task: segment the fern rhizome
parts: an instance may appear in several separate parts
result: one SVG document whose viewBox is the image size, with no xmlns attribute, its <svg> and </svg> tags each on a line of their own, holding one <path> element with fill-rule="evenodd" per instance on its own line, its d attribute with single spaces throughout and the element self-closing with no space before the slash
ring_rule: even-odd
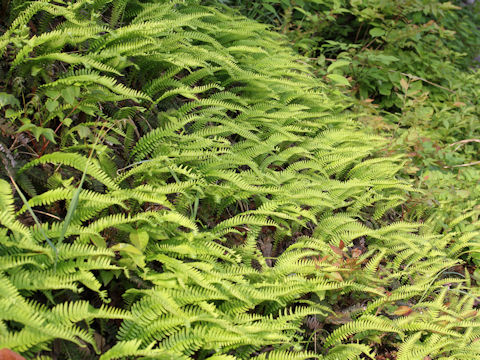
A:
<svg viewBox="0 0 480 360">
<path fill-rule="evenodd" d="M 461 256 L 469 252 L 476 234 L 433 234 L 423 225 L 390 221 L 389 210 L 401 204 L 410 187 L 395 178 L 402 160 L 381 155 L 385 141 L 360 127 L 350 99 L 315 76 L 302 58 L 292 53 L 283 37 L 220 6 L 204 6 L 196 1 L 85 0 L 69 1 L 11 1 L 1 38 L 0 152 L 3 168 L 0 181 L 0 348 L 9 348 L 30 359 L 68 358 L 133 359 L 347 359 L 374 358 L 385 337 L 397 345 L 398 359 L 422 359 L 427 356 L 449 359 L 480 359 L 480 328 L 472 290 L 468 273 L 458 275 L 448 270 L 462 263 Z"/>
</svg>

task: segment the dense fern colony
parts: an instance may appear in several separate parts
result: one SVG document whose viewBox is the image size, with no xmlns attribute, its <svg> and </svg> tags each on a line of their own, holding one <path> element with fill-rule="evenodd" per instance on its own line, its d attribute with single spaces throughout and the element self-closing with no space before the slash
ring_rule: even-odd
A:
<svg viewBox="0 0 480 360">
<path fill-rule="evenodd" d="M 480 325 L 475 308 L 476 291 L 467 272 L 455 276 L 465 254 L 479 249 L 476 235 L 436 234 L 420 224 L 390 221 L 390 210 L 402 203 L 410 187 L 395 177 L 402 164 L 399 159 L 378 156 L 386 141 L 359 128 L 349 99 L 313 76 L 305 60 L 291 53 L 283 37 L 267 30 L 264 26 L 220 8 L 203 6 L 195 1 L 13 1 L 0 43 L 2 77 L 0 155 L 4 169 L 0 185 L 0 344 L 29 358 L 172 359 L 342 359 L 373 358 L 387 337 L 398 349 L 398 359 L 422 359 L 427 356 L 449 359 L 480 359 Z"/>
</svg>

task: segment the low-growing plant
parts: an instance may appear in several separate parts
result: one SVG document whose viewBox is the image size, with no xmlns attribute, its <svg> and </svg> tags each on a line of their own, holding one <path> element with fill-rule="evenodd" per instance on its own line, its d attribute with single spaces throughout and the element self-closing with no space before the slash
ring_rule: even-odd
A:
<svg viewBox="0 0 480 360">
<path fill-rule="evenodd" d="M 428 225 L 398 221 L 397 211 L 414 188 L 397 178 L 403 166 L 399 156 L 383 156 L 389 141 L 363 127 L 354 100 L 316 76 L 306 59 L 291 52 L 286 38 L 217 4 L 205 6 L 196 1 L 130 1 L 80 0 L 69 2 L 51 1 L 11 2 L 8 27 L 0 38 L 2 79 L 0 155 L 4 168 L 0 185 L 0 348 L 9 348 L 31 359 L 61 358 L 258 359 L 356 359 L 396 350 L 400 359 L 417 359 L 420 354 L 472 358 L 480 356 L 476 343 L 480 335 L 470 272 L 461 272 L 465 255 L 477 246 L 473 235 L 435 234 Z M 329 78 L 341 86 L 340 75 Z"/>
</svg>

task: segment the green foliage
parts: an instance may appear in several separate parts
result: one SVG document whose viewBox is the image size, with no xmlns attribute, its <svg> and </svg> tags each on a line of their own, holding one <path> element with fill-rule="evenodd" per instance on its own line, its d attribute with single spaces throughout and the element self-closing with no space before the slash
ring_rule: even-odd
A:
<svg viewBox="0 0 480 360">
<path fill-rule="evenodd" d="M 253 2 L 243 7 L 243 2 L 227 1 L 228 6 L 238 6 L 246 14 L 275 25 L 289 37 L 293 46 L 310 57 L 311 63 L 317 66 L 318 73 L 338 84 L 350 85 L 349 92 L 358 99 L 358 109 L 365 112 L 362 122 L 391 139 L 388 148 L 389 153 L 406 154 L 409 158 L 402 172 L 404 178 L 412 180 L 423 191 L 409 196 L 396 218 L 423 221 L 430 229 L 452 236 L 448 258 L 466 260 L 466 269 L 456 266 L 452 274 L 458 275 L 464 272 L 467 279 L 473 274 L 478 263 L 478 204 L 479 192 L 478 149 L 479 141 L 478 72 L 472 71 L 476 65 L 474 58 L 480 51 L 480 34 L 478 30 L 479 4 L 452 3 L 444 1 L 336 1 L 322 0 L 318 1 Z M 456 349 L 458 342 L 447 340 L 444 334 L 427 338 L 419 333 L 407 339 L 399 349 L 398 358 L 478 358 L 471 346 L 467 354 Z M 469 296 L 476 296 L 477 288 L 469 282 L 465 290 Z M 417 300 L 409 294 L 409 305 L 416 304 Z M 388 339 L 381 342 L 387 344 L 396 342 Z"/>
<path fill-rule="evenodd" d="M 324 81 L 314 75 L 315 69 L 288 48 L 286 38 L 221 6 L 205 6 L 196 1 L 77 1 L 69 2 L 35 1 L 24 4 L 11 3 L 9 27 L 0 38 L 2 89 L 0 96 L 0 157 L 4 166 L 0 181 L 0 348 L 8 347 L 31 359 L 42 356 L 112 359 L 143 358 L 176 359 L 349 359 L 372 358 L 386 346 L 396 348 L 401 359 L 416 359 L 420 356 L 478 357 L 478 319 L 470 275 L 453 271 L 477 245 L 475 232 L 435 234 L 430 225 L 399 221 L 397 211 L 413 188 L 397 178 L 403 166 L 400 156 L 382 156 L 390 142 L 362 127 L 361 121 L 368 109 L 342 93 L 350 83 L 342 74 L 348 63 L 340 59 L 329 67 Z M 15 185 L 28 195 L 26 202 L 16 197 Z M 335 1 L 335 11 L 348 13 Z M 368 31 L 375 38 L 382 36 L 378 30 Z"/>
</svg>

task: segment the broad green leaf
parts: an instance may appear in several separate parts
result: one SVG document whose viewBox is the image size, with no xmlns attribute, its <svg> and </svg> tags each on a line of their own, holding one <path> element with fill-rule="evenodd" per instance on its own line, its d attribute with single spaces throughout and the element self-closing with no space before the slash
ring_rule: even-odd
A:
<svg viewBox="0 0 480 360">
<path fill-rule="evenodd" d="M 58 107 L 59 103 L 59 102 L 55 100 L 49 99 L 46 103 L 45 105 L 48 111 L 51 112 L 52 112 Z"/>
<path fill-rule="evenodd" d="M 327 77 L 333 81 L 335 83 L 341 85 L 350 86 L 350 84 L 348 80 L 344 77 L 340 75 L 336 74 L 328 74 Z"/>
<path fill-rule="evenodd" d="M 271 13 L 276 14 L 276 10 L 275 9 L 272 5 L 264 3 L 262 4 L 264 8 L 271 12 Z"/>
<path fill-rule="evenodd" d="M 48 140 L 53 143 L 56 144 L 55 138 L 55 134 L 53 130 L 48 128 L 39 128 L 42 129 L 41 134 L 43 136 Z"/>
<path fill-rule="evenodd" d="M 110 249 L 114 251 L 122 251 L 128 253 L 130 253 L 136 255 L 142 255 L 142 251 L 140 250 L 136 247 L 126 243 L 119 243 L 114 245 L 110 248 Z"/>
<path fill-rule="evenodd" d="M 10 94 L 2 92 L 0 92 L 0 108 L 4 107 L 2 106 L 10 105 L 14 107 L 19 107 L 20 105 L 20 103 L 18 99 L 14 96 Z"/>
<path fill-rule="evenodd" d="M 385 34 L 385 30 L 384 30 L 380 28 L 372 28 L 371 30 L 370 28 L 369 34 L 373 37 L 377 37 L 381 36 Z"/>
<path fill-rule="evenodd" d="M 351 62 L 346 60 L 338 60 L 334 62 L 327 68 L 327 72 L 331 73 L 333 70 L 342 67 L 349 66 Z"/>
<path fill-rule="evenodd" d="M 77 87 L 68 87 L 64 89 L 62 93 L 62 97 L 64 98 L 67 103 L 72 104 L 76 101 L 75 100 L 76 93 L 79 88 Z"/>
<path fill-rule="evenodd" d="M 61 92 L 56 89 L 48 89 L 45 91 L 45 95 L 52 99 L 56 99 L 61 96 Z"/>
<path fill-rule="evenodd" d="M 61 121 L 65 126 L 69 127 L 72 123 L 72 119 L 70 118 L 65 118 L 62 120 Z"/>
<path fill-rule="evenodd" d="M 149 240 L 149 236 L 147 232 L 145 231 L 140 231 L 133 232 L 129 234 L 129 237 L 132 244 L 137 248 L 142 251 L 144 250 L 147 245 Z"/>
<path fill-rule="evenodd" d="M 91 134 L 91 130 L 87 126 L 79 125 L 76 129 L 81 139 L 85 139 L 86 138 Z"/>
<path fill-rule="evenodd" d="M 390 95 L 392 87 L 393 87 L 391 83 L 387 82 L 383 82 L 379 87 L 379 93 L 386 96 Z"/>
</svg>

